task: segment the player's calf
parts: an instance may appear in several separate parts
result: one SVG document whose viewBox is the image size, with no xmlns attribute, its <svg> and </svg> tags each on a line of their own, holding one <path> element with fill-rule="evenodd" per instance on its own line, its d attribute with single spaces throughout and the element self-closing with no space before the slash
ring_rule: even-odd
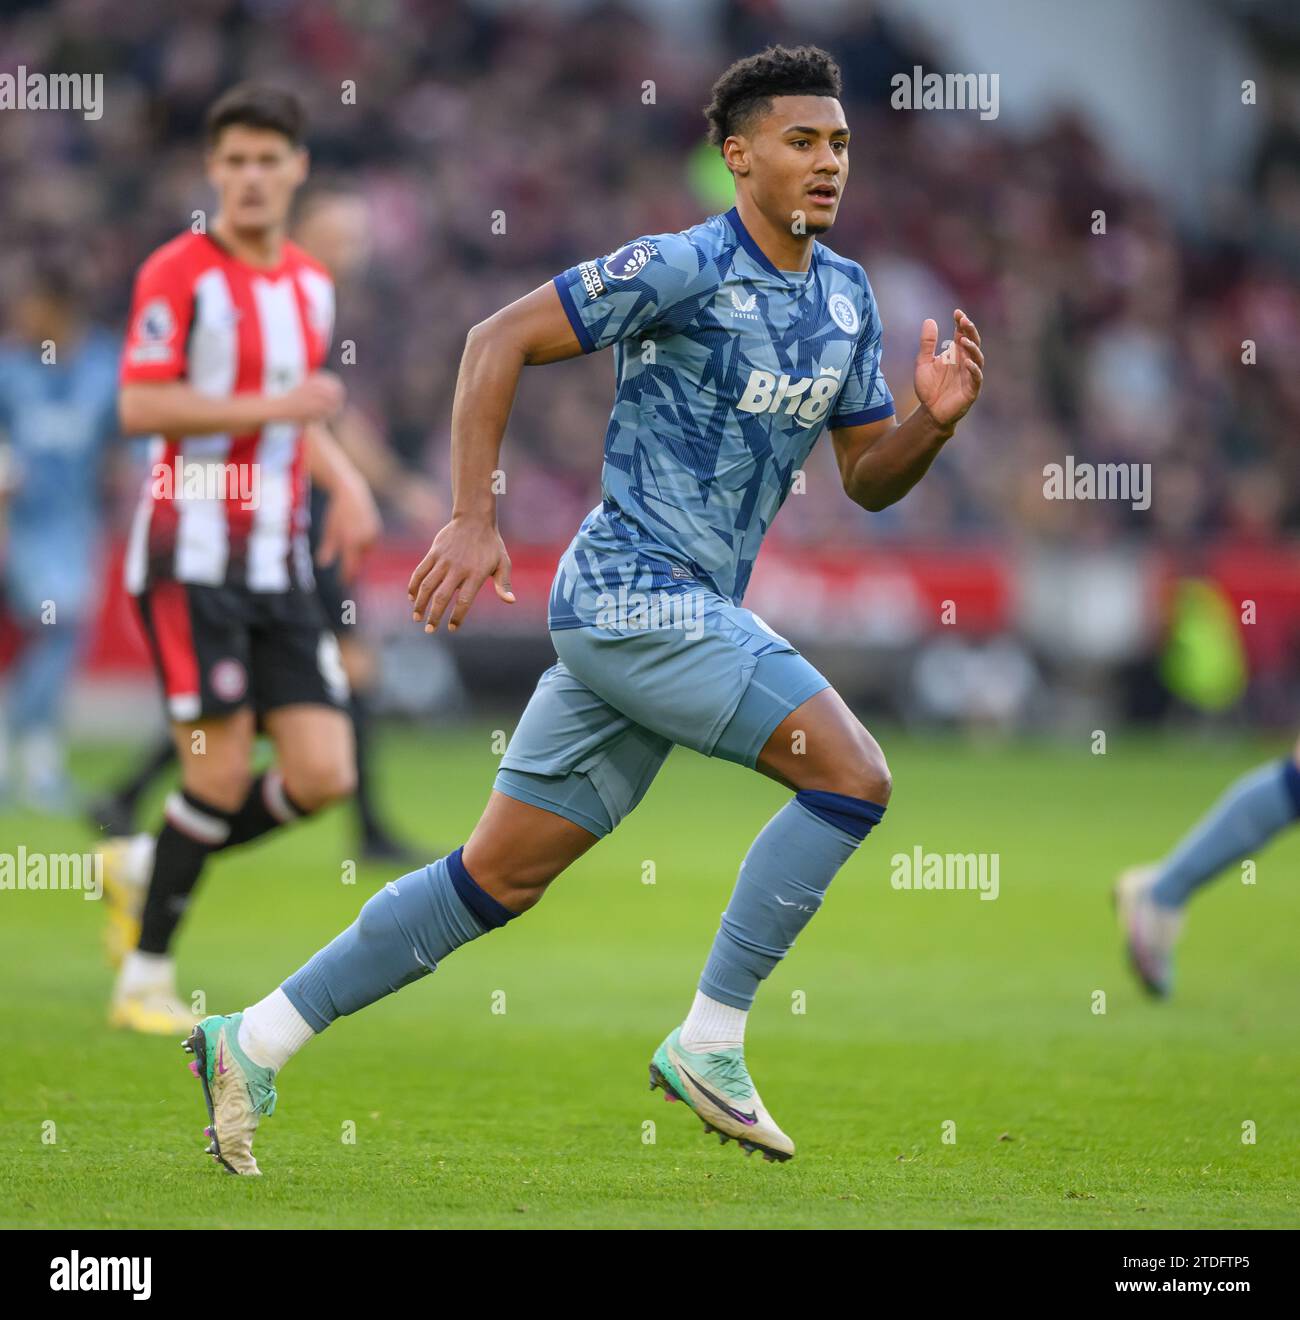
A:
<svg viewBox="0 0 1300 1320">
<path fill-rule="evenodd" d="M 258 1173 L 250 1149 L 259 1114 L 269 1114 L 274 1103 L 273 1077 L 300 1048 L 339 1017 L 350 1014 L 429 974 L 448 953 L 512 919 L 514 915 L 479 887 L 466 870 L 459 851 L 386 885 L 366 902 L 356 920 L 277 989 L 241 1014 L 204 1019 L 187 1044 L 196 1057 L 194 1072 L 202 1081 L 210 1118 L 211 1153 L 233 1173 Z"/>
</svg>

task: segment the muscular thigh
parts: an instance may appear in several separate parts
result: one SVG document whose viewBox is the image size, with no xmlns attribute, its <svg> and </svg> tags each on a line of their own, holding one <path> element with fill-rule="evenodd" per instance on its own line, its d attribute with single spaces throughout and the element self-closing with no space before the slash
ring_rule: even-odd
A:
<svg viewBox="0 0 1300 1320">
<path fill-rule="evenodd" d="M 883 751 L 836 691 L 828 686 L 802 703 L 775 728 L 760 754 L 756 768 L 772 778 L 796 790 L 816 790 L 839 793 L 882 804 L 887 803 L 892 786 Z"/>
</svg>

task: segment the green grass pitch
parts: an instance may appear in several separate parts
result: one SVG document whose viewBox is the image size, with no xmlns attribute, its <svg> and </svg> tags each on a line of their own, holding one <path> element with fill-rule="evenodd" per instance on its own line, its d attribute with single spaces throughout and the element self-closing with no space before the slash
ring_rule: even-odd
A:
<svg viewBox="0 0 1300 1320">
<path fill-rule="evenodd" d="M 0 892 L 0 1166 L 5 1186 L 0 1223 L 7 1226 L 953 1226 L 1297 1226 L 1300 837 L 1283 838 L 1260 857 L 1253 887 L 1227 876 L 1194 903 L 1172 1002 L 1147 1002 L 1122 966 L 1107 890 L 1118 867 L 1162 852 L 1237 772 L 1283 750 L 1281 743 L 1112 739 L 1104 757 L 1079 746 L 922 740 L 883 732 L 897 788 L 887 820 L 833 884 L 824 908 L 761 993 L 750 1023 L 748 1061 L 767 1104 L 800 1147 L 793 1163 L 769 1166 L 705 1135 L 694 1116 L 647 1089 L 648 1055 L 684 1013 L 745 847 L 786 794 L 751 773 L 677 750 L 638 812 L 560 881 L 532 914 L 449 959 L 431 978 L 330 1029 L 281 1074 L 279 1111 L 259 1131 L 260 1180 L 232 1179 L 203 1154 L 203 1105 L 177 1042 L 116 1034 L 102 1024 L 110 974 L 100 955 L 98 906 L 73 893 Z M 182 991 L 203 990 L 209 1011 L 230 1011 L 260 997 L 347 923 L 388 874 L 368 867 L 343 884 L 348 818 L 338 812 L 212 866 L 178 947 Z M 389 736 L 380 762 L 390 814 L 433 847 L 463 842 L 486 795 L 495 764 L 488 727 Z M 900 892 L 889 886 L 891 856 L 920 844 L 928 851 L 998 853 L 1001 893 L 993 903 L 964 892 Z M 80 825 L 0 816 L 1 849 L 77 850 L 92 837 Z M 105 780 L 127 753 L 83 748 L 76 765 L 87 780 Z"/>
</svg>

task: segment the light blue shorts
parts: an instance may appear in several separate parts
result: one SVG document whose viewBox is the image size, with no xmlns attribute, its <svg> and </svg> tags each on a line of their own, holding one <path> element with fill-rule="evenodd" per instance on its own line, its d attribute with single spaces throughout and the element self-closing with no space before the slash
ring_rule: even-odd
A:
<svg viewBox="0 0 1300 1320">
<path fill-rule="evenodd" d="M 703 589 L 694 589 L 677 625 L 643 629 L 583 627 L 550 633 L 560 661 L 542 675 L 507 748 L 494 786 L 499 792 L 563 816 L 599 837 L 609 833 L 641 800 L 674 743 L 752 768 L 774 729 L 798 706 L 830 684 L 806 659 L 751 612 Z"/>
</svg>

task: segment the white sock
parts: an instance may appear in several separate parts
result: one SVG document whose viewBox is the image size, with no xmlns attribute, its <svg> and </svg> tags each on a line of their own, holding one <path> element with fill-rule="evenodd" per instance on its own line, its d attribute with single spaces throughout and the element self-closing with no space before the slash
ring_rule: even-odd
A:
<svg viewBox="0 0 1300 1320">
<path fill-rule="evenodd" d="M 690 1011 L 681 1031 L 680 1040 L 684 1047 L 694 1052 L 710 1052 L 742 1046 L 748 1012 L 719 1002 L 697 991 Z"/>
<path fill-rule="evenodd" d="M 316 1034 L 278 986 L 271 994 L 244 1011 L 238 1033 L 238 1045 L 254 1064 L 278 1070 Z"/>
<path fill-rule="evenodd" d="M 119 973 L 116 989 L 117 994 L 134 994 L 150 990 L 173 991 L 175 978 L 174 961 L 169 955 L 148 953 L 135 950 L 128 953 Z"/>
<path fill-rule="evenodd" d="M 152 874 L 157 836 L 142 833 L 130 837 L 127 844 L 126 856 L 124 869 L 127 882 L 139 890 L 147 890 Z"/>
</svg>

